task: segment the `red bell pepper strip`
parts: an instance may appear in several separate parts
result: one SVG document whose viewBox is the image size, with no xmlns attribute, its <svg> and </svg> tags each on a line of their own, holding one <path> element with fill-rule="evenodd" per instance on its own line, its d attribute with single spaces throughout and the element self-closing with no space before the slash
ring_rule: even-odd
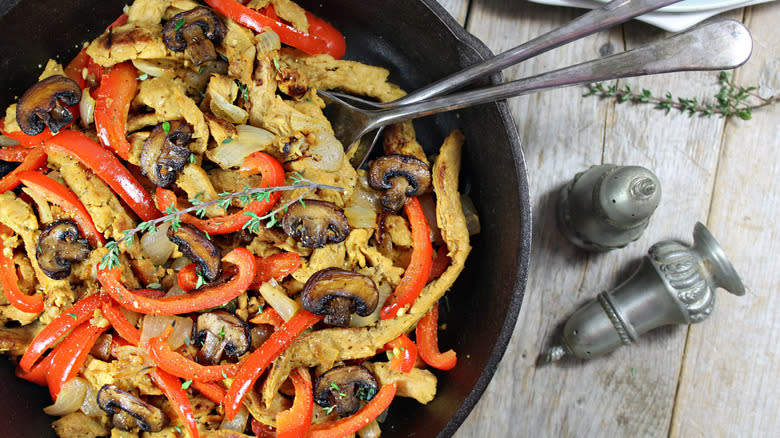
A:
<svg viewBox="0 0 780 438">
<path fill-rule="evenodd" d="M 285 252 L 263 257 L 256 257 L 256 263 L 257 269 L 252 283 L 249 288 L 253 290 L 258 288 L 264 283 L 272 279 L 279 281 L 296 270 L 300 265 L 300 257 L 297 253 L 289 252 Z M 195 262 L 182 268 L 177 275 L 178 285 L 185 291 L 189 291 L 196 288 L 198 279 L 196 270 L 198 266 Z"/>
<path fill-rule="evenodd" d="M 285 252 L 263 257 L 257 257 L 257 270 L 252 284 L 249 289 L 256 289 L 262 284 L 272 279 L 279 281 L 296 270 L 301 266 L 300 257 L 297 253 L 291 252 Z"/>
<path fill-rule="evenodd" d="M 28 147 L 22 146 L 8 146 L 0 148 L 0 160 L 10 162 L 23 162 L 27 156 L 33 149 Z"/>
<path fill-rule="evenodd" d="M 25 371 L 29 372 L 33 366 L 48 348 L 52 347 L 62 336 L 73 328 L 93 317 L 94 310 L 98 308 L 105 302 L 109 300 L 108 296 L 99 293 L 95 293 L 82 299 L 74 304 L 53 320 L 38 333 L 26 350 L 19 363 L 20 368 Z"/>
<path fill-rule="evenodd" d="M 176 411 L 178 416 L 185 426 L 189 434 L 190 438 L 199 438 L 199 433 L 196 420 L 188 397 L 185 389 L 182 388 L 182 384 L 180 380 L 161 369 L 157 368 L 150 373 L 150 375 L 155 384 L 162 390 Z"/>
<path fill-rule="evenodd" d="M 298 335 L 322 319 L 322 315 L 315 315 L 305 310 L 301 310 L 289 320 L 283 324 L 281 328 L 273 332 L 269 338 L 257 349 L 250 354 L 236 375 L 225 397 L 223 404 L 227 418 L 231 421 L 240 409 L 244 398 L 267 366 L 293 342 Z"/>
<path fill-rule="evenodd" d="M 19 173 L 32 170 L 37 170 L 45 166 L 47 161 L 47 156 L 42 147 L 35 147 L 29 152 L 20 165 L 1 179 L 0 180 L 0 194 L 15 188 L 21 183 L 18 177 Z"/>
<path fill-rule="evenodd" d="M 405 373 L 409 373 L 414 367 L 417 357 L 418 349 L 414 342 L 406 335 L 402 334 L 397 338 L 385 345 L 385 349 L 392 352 L 393 355 L 390 361 L 390 368 Z"/>
<path fill-rule="evenodd" d="M 43 142 L 54 135 L 47 125 L 44 129 L 41 133 L 34 135 L 28 135 L 21 131 L 22 130 L 11 132 L 7 131 L 5 127 L 5 117 L 0 120 L 0 132 L 4 135 L 19 142 L 19 145 L 25 147 L 32 147 L 40 145 Z M 62 128 L 62 129 L 66 129 L 72 122 Z M 67 108 L 79 108 L 75 106 Z M 78 111 L 74 113 L 78 116 Z M 74 111 L 70 111 L 73 115 Z"/>
<path fill-rule="evenodd" d="M 99 81 L 102 75 L 103 67 L 95 63 L 86 51 L 87 47 L 83 47 L 79 52 L 64 69 L 66 76 L 75 81 L 83 91 L 87 84 L 87 80 L 84 73 L 84 69 L 88 70 L 87 75 L 93 75 L 95 80 Z M 106 30 L 128 23 L 128 16 L 123 13 L 113 22 L 106 28 Z"/>
<path fill-rule="evenodd" d="M 79 89 L 83 90 L 86 86 L 86 79 L 84 73 L 84 69 L 86 69 L 91 61 L 91 57 L 86 52 L 86 47 L 83 47 L 78 53 L 64 69 L 65 75 L 78 84 Z"/>
<path fill-rule="evenodd" d="M 456 365 L 457 361 L 456 353 L 451 349 L 443 353 L 439 352 L 438 339 L 438 301 L 425 316 L 419 320 L 416 329 L 416 337 L 419 355 L 425 363 L 434 368 L 441 370 L 450 370 Z"/>
<path fill-rule="evenodd" d="M 25 171 L 18 174 L 19 180 L 31 190 L 41 196 L 47 201 L 60 207 L 73 218 L 83 235 L 89 240 L 90 244 L 94 247 L 103 246 L 106 242 L 104 236 L 98 231 L 89 213 L 76 195 L 65 186 L 39 172 L 31 171 Z"/>
<path fill-rule="evenodd" d="M 276 434 L 277 438 L 297 438 L 305 436 L 311 425 L 313 414 L 313 402 L 312 381 L 308 369 L 304 367 L 300 367 L 293 370 L 290 374 L 290 378 L 294 386 L 295 396 L 292 407 L 290 409 L 280 412 L 276 416 L 277 431 Z"/>
<path fill-rule="evenodd" d="M 411 305 L 416 299 L 429 279 L 432 263 L 432 245 L 430 240 L 428 226 L 421 206 L 417 197 L 409 197 L 404 205 L 404 209 L 411 226 L 413 248 L 410 261 L 398 285 L 386 302 L 380 313 L 381 319 L 385 320 L 396 317 L 399 311 L 406 306 Z"/>
<path fill-rule="evenodd" d="M 131 62 L 127 61 L 116 65 L 109 71 L 102 75 L 100 85 L 96 91 L 95 100 L 95 123 L 97 134 L 103 145 L 113 150 L 122 158 L 128 160 L 131 146 L 126 137 L 126 126 L 130 105 L 138 89 L 137 71 Z"/>
<path fill-rule="evenodd" d="M 261 438 L 276 438 L 276 429 L 259 421 L 252 417 L 251 420 L 251 428 L 256 437 Z"/>
<path fill-rule="evenodd" d="M 273 326 L 276 331 L 286 322 L 284 320 L 273 307 L 267 306 L 262 312 L 251 319 L 250 320 L 251 323 L 259 325 L 260 324 L 267 324 Z"/>
<path fill-rule="evenodd" d="M 151 197 L 146 191 L 113 154 L 92 140 L 82 133 L 77 131 L 67 130 L 47 140 L 43 146 L 48 153 L 59 152 L 68 155 L 78 160 L 93 171 L 98 177 L 109 185 L 128 205 L 142 220 L 147 221 L 161 217 L 161 213 L 155 206 Z"/>
<path fill-rule="evenodd" d="M 162 335 L 150 338 L 146 347 L 146 351 L 158 367 L 175 376 L 188 380 L 207 382 L 219 381 L 228 378 L 234 377 L 241 364 L 218 365 L 204 366 L 172 350 L 167 341 L 172 333 L 173 328 L 169 326 L 165 330 Z"/>
<path fill-rule="evenodd" d="M 314 29 L 310 29 L 310 33 L 305 33 L 288 24 L 282 22 L 277 19 L 266 16 L 259 12 L 249 8 L 234 0 L 205 0 L 206 3 L 222 14 L 257 33 L 262 33 L 267 26 L 279 35 L 281 42 L 299 49 L 309 54 L 329 53 L 337 59 L 344 55 L 338 52 L 340 44 L 334 41 L 329 43 L 325 38 L 333 38 L 340 37 L 343 41 L 343 37 L 339 32 L 336 36 L 331 32 L 325 32 L 321 35 L 314 35 Z"/>
<path fill-rule="evenodd" d="M 34 365 L 29 372 L 23 370 L 19 367 L 16 368 L 15 375 L 20 378 L 24 379 L 42 386 L 47 386 L 47 377 L 52 355 L 50 354 L 45 357 L 45 358 Z"/>
<path fill-rule="evenodd" d="M 397 384 L 396 382 L 383 386 L 377 394 L 364 406 L 357 412 L 351 416 L 336 420 L 312 425 L 306 438 L 341 438 L 355 433 L 375 419 L 389 407 L 397 391 Z"/>
<path fill-rule="evenodd" d="M 85 321 L 71 332 L 51 353 L 51 363 L 48 370 L 47 381 L 52 399 L 56 399 L 64 384 L 69 380 L 76 376 L 84 363 L 91 349 L 101 334 L 107 330 L 110 326 L 100 327 L 92 325 L 89 321 Z"/>
<path fill-rule="evenodd" d="M 309 24 L 309 33 L 326 41 L 326 48 L 325 53 L 329 54 L 336 59 L 341 59 L 344 57 L 346 50 L 346 42 L 344 36 L 333 26 L 321 18 L 314 15 L 307 11 L 306 14 Z"/>
<path fill-rule="evenodd" d="M 448 249 L 446 244 L 442 244 L 438 249 L 432 263 L 431 272 L 429 278 L 429 282 L 436 278 L 440 277 L 449 266 L 451 261 L 448 255 Z"/>
<path fill-rule="evenodd" d="M 189 292 L 197 287 L 197 279 L 198 281 L 197 271 L 198 263 L 191 263 L 181 268 L 177 275 L 177 280 L 179 285 L 185 292 Z"/>
<path fill-rule="evenodd" d="M 191 386 L 191 387 L 195 389 L 208 399 L 214 402 L 214 403 L 221 404 L 224 397 L 226 393 L 225 389 L 218 384 L 214 382 L 204 382 L 193 380 Z"/>
<path fill-rule="evenodd" d="M 140 342 L 140 333 L 138 329 L 129 322 L 119 307 L 110 302 L 104 302 L 101 306 L 101 310 L 103 315 L 110 323 L 119 336 L 131 344 L 137 346 Z"/>
<path fill-rule="evenodd" d="M 127 289 L 121 282 L 119 268 L 105 269 L 97 269 L 98 280 L 112 298 L 125 308 L 146 314 L 179 314 L 192 312 L 220 306 L 230 301 L 245 292 L 254 277 L 255 267 L 255 259 L 249 250 L 239 247 L 229 252 L 222 260 L 238 266 L 238 273 L 232 278 L 224 283 L 204 288 L 192 293 L 158 298 L 151 298 Z"/>
<path fill-rule="evenodd" d="M 43 311 L 44 305 L 43 297 L 38 294 L 27 295 L 20 290 L 18 286 L 18 277 L 15 264 L 11 255 L 6 253 L 6 251 L 11 252 L 10 248 L 6 249 L 3 236 L 0 236 L 0 284 L 7 300 L 12 306 L 21 311 L 28 313 L 39 313 Z M 0 223 L 0 234 L 9 236 L 14 233 L 11 229 Z"/>
<path fill-rule="evenodd" d="M 188 213 L 180 215 L 182 222 L 188 223 L 212 235 L 231 233 L 239 230 L 252 218 L 250 214 L 261 216 L 267 213 L 278 200 L 281 195 L 280 190 L 269 193 L 268 201 L 253 201 L 241 211 L 227 215 L 209 219 L 201 219 Z M 263 153 L 254 153 L 261 154 L 258 159 L 261 166 L 262 179 L 261 186 L 265 188 L 284 185 L 284 170 L 281 164 L 270 155 Z M 156 192 L 157 203 L 162 210 L 166 210 L 172 206 L 176 209 L 176 197 L 172 191 L 157 187 Z"/>
</svg>

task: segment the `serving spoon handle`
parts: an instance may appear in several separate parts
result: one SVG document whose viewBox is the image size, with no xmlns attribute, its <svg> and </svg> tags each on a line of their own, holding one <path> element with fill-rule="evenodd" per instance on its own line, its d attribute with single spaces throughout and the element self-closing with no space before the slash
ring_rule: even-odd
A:
<svg viewBox="0 0 780 438">
<path fill-rule="evenodd" d="M 476 90 L 457 93 L 389 109 L 371 110 L 357 110 L 369 116 L 360 135 L 385 125 L 441 112 L 459 109 L 478 104 L 496 101 L 540 90 L 635 76 L 682 71 L 733 69 L 746 62 L 752 51 L 752 41 L 749 31 L 740 22 L 730 19 L 723 19 L 702 24 L 690 30 L 632 50 L 530 77 Z"/>
<path fill-rule="evenodd" d="M 388 108 L 418 102 L 439 95 L 467 84 L 479 78 L 501 71 L 508 67 L 570 42 L 627 21 L 635 17 L 683 0 L 613 0 L 598 8 L 592 10 L 561 26 L 522 44 L 425 86 L 403 97 L 390 102 L 379 103 L 366 101 L 350 96 L 343 96 L 371 108 Z M 341 93 L 336 96 L 342 97 Z"/>
</svg>

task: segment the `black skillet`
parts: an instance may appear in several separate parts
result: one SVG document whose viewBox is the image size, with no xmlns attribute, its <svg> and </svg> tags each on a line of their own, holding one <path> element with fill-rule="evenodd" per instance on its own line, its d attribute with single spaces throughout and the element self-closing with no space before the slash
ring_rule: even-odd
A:
<svg viewBox="0 0 780 438">
<path fill-rule="evenodd" d="M 454 348 L 458 354 L 458 365 L 450 372 L 436 372 L 439 378 L 438 393 L 434 401 L 424 407 L 409 398 L 394 401 L 383 427 L 383 437 L 450 437 L 467 416 L 483 392 L 494 373 L 513 331 L 525 288 L 531 241 L 529 192 L 525 164 L 516 127 L 505 103 L 485 105 L 415 121 L 419 138 L 429 154 L 434 152 L 451 129 L 460 128 L 467 137 L 461 187 L 470 194 L 480 215 L 482 232 L 473 239 L 473 249 L 464 272 L 442 305 L 442 320 L 449 327 L 439 335 L 442 349 Z M 347 58 L 390 68 L 392 81 L 409 91 L 492 55 L 488 48 L 458 25 L 435 0 L 326 0 L 300 1 L 308 10 L 329 20 L 347 37 Z M 0 106 L 3 110 L 34 82 L 49 56 L 65 64 L 77 51 L 77 45 L 96 36 L 120 14 L 124 1 L 86 0 L 2 0 L 0 4 L 0 79 Z M 40 410 L 50 403 L 48 391 L 14 377 L 12 364 L 3 358 L 0 362 L 0 428 L 7 437 L 54 437 L 50 424 L 53 419 Z M 10 167 L 1 161 L 0 174 L 6 173 Z M 495 76 L 488 82 L 499 82 L 501 77 Z"/>
</svg>

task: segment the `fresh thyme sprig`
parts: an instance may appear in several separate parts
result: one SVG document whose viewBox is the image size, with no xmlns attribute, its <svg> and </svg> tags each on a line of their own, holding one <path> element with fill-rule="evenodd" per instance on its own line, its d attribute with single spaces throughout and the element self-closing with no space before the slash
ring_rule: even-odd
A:
<svg viewBox="0 0 780 438">
<path fill-rule="evenodd" d="M 780 102 L 780 95 L 775 95 L 764 99 L 754 92 L 758 88 L 753 86 L 747 87 L 731 85 L 731 75 L 724 71 L 720 71 L 718 81 L 720 88 L 719 92 L 713 96 L 714 101 L 710 103 L 700 102 L 695 98 L 675 98 L 670 91 L 662 97 L 654 96 L 650 90 L 644 88 L 639 92 L 634 91 L 629 85 L 619 88 L 615 85 L 609 85 L 601 82 L 587 85 L 589 91 L 582 96 L 595 96 L 614 99 L 619 103 L 629 102 L 651 104 L 655 105 L 655 109 L 664 110 L 666 114 L 675 109 L 687 114 L 691 117 L 697 114 L 701 117 L 710 117 L 715 114 L 723 117 L 736 116 L 743 120 L 751 120 L 753 110 Z"/>
<path fill-rule="evenodd" d="M 179 210 L 172 205 L 162 212 L 166 214 L 159 218 L 139 223 L 135 228 L 123 230 L 123 236 L 118 240 L 112 240 L 106 243 L 105 247 L 108 251 L 102 258 L 98 269 L 111 269 L 119 266 L 119 247 L 122 243 L 129 247 L 134 243 L 135 235 L 139 233 L 156 231 L 158 226 L 163 223 L 170 223 L 170 227 L 175 231 L 181 224 L 181 214 L 193 213 L 200 218 L 205 217 L 206 209 L 215 205 L 226 211 L 236 198 L 243 206 L 255 201 L 269 201 L 272 192 L 306 189 L 301 195 L 264 215 L 260 216 L 252 212 L 244 212 L 252 218 L 242 227 L 256 234 L 260 229 L 261 221 L 268 219 L 267 228 L 273 227 L 276 223 L 276 214 L 287 209 L 291 205 L 297 202 L 303 203 L 303 198 L 314 190 L 321 189 L 344 191 L 342 187 L 320 184 L 303 177 L 299 172 L 290 176 L 291 185 L 266 188 L 250 188 L 246 185 L 244 190 L 236 192 L 224 192 L 219 194 L 217 199 L 209 201 L 201 201 L 198 195 L 189 200 L 193 206 Z M 207 233 L 207 238 L 211 237 Z"/>
</svg>

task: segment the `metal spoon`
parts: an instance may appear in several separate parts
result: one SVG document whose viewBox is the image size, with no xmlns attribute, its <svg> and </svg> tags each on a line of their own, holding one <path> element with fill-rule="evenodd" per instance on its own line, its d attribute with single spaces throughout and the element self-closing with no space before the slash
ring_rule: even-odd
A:
<svg viewBox="0 0 780 438">
<path fill-rule="evenodd" d="M 484 61 L 466 68 L 415 91 L 395 101 L 382 103 L 370 101 L 346 94 L 331 92 L 335 96 L 364 108 L 388 108 L 420 101 L 439 95 L 467 84 L 478 78 L 500 71 L 508 67 L 575 40 L 624 22 L 643 14 L 683 0 L 613 0 L 599 8 L 590 11 L 566 24 Z M 371 142 L 359 145 L 365 150 L 355 153 L 355 157 L 362 160 L 353 163 L 358 167 L 362 166 L 363 162 L 380 138 L 382 131 L 382 126 L 376 132 Z"/>
<path fill-rule="evenodd" d="M 345 145 L 349 145 L 347 156 L 351 154 L 359 139 L 368 132 L 389 124 L 446 111 L 459 109 L 478 104 L 496 101 L 540 90 L 635 76 L 681 71 L 702 70 L 716 70 L 736 68 L 746 62 L 752 52 L 752 40 L 748 30 L 739 22 L 731 19 L 722 19 L 700 25 L 690 30 L 632 50 L 534 76 L 497 85 L 386 109 L 367 110 L 358 108 L 325 91 L 318 92 L 328 106 L 328 115 L 337 138 Z"/>
<path fill-rule="evenodd" d="M 557 28 L 475 65 L 470 66 L 415 91 L 391 102 L 376 102 L 341 93 L 329 93 L 358 103 L 369 108 L 389 108 L 420 101 L 439 95 L 467 84 L 477 79 L 500 71 L 508 67 L 573 41 L 624 22 L 638 16 L 683 0 L 614 0 L 598 8 L 592 10 Z"/>
</svg>

